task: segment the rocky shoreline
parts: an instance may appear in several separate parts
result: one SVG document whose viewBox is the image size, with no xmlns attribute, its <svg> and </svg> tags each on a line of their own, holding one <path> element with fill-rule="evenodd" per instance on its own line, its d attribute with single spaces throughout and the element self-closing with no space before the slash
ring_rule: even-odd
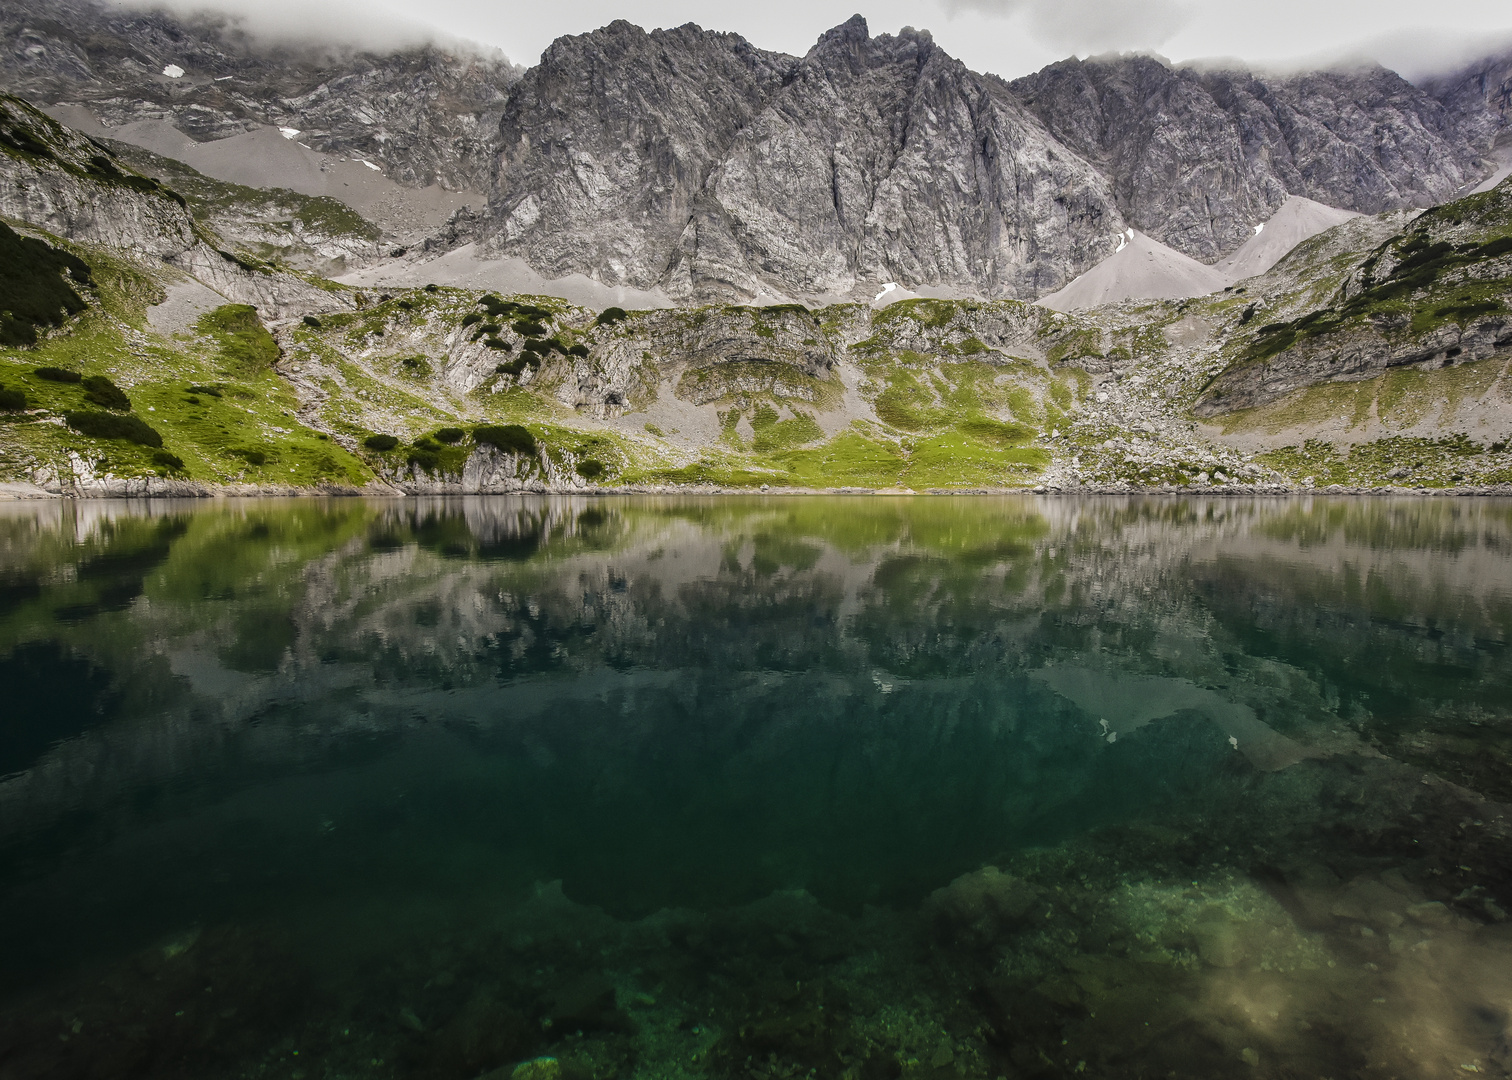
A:
<svg viewBox="0 0 1512 1080">
<path fill-rule="evenodd" d="M 442 484 L 419 490 L 377 482 L 360 487 L 337 485 L 298 486 L 286 485 L 216 484 L 151 477 L 147 478 L 113 478 L 82 485 L 41 485 L 11 482 L 0 483 L 0 502 L 66 499 L 361 497 L 434 497 L 520 495 L 573 495 L 583 497 L 638 495 L 756 495 L 983 496 L 994 495 L 1079 496 L 1123 495 L 1234 497 L 1315 496 L 1512 497 L 1512 484 L 1435 488 L 1330 486 L 1320 487 L 1280 484 L 1188 486 L 1140 486 L 1127 483 L 988 488 L 928 488 L 924 489 L 844 487 L 828 488 L 778 487 L 743 488 L 701 484 L 632 485 L 590 488 L 569 488 L 537 483 L 496 490 L 446 490 Z"/>
</svg>

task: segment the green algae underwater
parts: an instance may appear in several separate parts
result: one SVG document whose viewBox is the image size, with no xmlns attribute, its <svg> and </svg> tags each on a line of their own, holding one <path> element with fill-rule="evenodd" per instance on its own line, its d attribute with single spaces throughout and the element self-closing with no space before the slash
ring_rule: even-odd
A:
<svg viewBox="0 0 1512 1080">
<path fill-rule="evenodd" d="M 0 507 L 0 1078 L 840 1079 L 1069 1077 L 1423 1078 L 1512 1075 L 1512 502 L 1465 499 L 750 497 L 45 502 Z"/>
</svg>

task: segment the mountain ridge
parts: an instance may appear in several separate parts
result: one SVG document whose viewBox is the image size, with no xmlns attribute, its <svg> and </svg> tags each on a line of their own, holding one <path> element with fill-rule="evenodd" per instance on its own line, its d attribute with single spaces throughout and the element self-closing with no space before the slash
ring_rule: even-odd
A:
<svg viewBox="0 0 1512 1080">
<path fill-rule="evenodd" d="M 1382 68 L 1275 76 L 1231 67 L 1200 70 L 1137 54 L 1062 61 L 1016 81 L 970 71 L 919 30 L 872 36 L 860 15 L 824 33 L 802 58 L 760 49 L 740 36 L 690 25 L 648 32 L 625 21 L 555 40 L 532 68 L 426 46 L 390 54 L 317 59 L 228 39 L 216 26 L 159 13 L 110 13 L 91 0 L 2 0 L 0 26 L 13 46 L 0 60 L 0 76 L 21 93 L 93 109 L 109 124 L 165 119 L 199 141 L 264 125 L 288 126 L 303 145 L 337 156 L 365 155 L 401 185 L 487 190 L 487 200 L 435 234 L 452 248 L 472 242 L 489 258 L 521 258 L 546 279 L 581 274 L 608 287 L 662 292 L 677 302 L 869 299 L 886 282 L 936 295 L 1033 299 L 1058 289 L 1111 253 L 1128 226 L 1209 265 L 1230 254 L 1292 194 L 1362 213 L 1444 201 L 1489 176 L 1508 121 L 1497 94 L 1512 61 L 1493 58 L 1419 87 Z M 189 67 L 178 80 L 150 68 L 172 53 Z"/>
</svg>

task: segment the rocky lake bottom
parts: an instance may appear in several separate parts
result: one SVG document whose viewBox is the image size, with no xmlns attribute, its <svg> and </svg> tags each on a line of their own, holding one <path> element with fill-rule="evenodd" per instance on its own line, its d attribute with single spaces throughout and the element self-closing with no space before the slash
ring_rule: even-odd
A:
<svg viewBox="0 0 1512 1080">
<path fill-rule="evenodd" d="M 0 1080 L 51 1077 L 848 1080 L 1067 1077 L 1425 1078 L 1512 1075 L 1512 500 L 1391 497 L 796 497 L 792 496 L 48 501 L 0 508 Z"/>
</svg>

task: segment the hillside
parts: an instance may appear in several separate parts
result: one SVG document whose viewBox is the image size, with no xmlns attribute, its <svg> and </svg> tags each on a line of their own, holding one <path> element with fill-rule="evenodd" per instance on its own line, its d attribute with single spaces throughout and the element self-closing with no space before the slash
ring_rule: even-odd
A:
<svg viewBox="0 0 1512 1080">
<path fill-rule="evenodd" d="M 695 27 L 648 34 L 624 23 L 555 44 L 539 67 L 510 82 L 498 123 L 509 147 L 484 213 L 461 212 L 412 252 L 393 248 L 399 221 L 377 201 L 334 198 L 332 156 L 243 117 L 241 133 L 199 142 L 160 119 L 105 127 L 68 103 L 44 113 L 19 98 L 0 96 L 0 240 L 11 268 L 0 276 L 0 482 L 73 494 L 343 491 L 457 492 L 748 487 L 889 490 L 1306 490 L 1333 485 L 1453 490 L 1511 484 L 1512 181 L 1432 207 L 1357 214 L 1364 189 L 1331 205 L 1285 192 L 1222 258 L 1208 264 L 1123 222 L 1154 210 L 1131 197 L 1104 135 L 1080 158 L 1052 133 L 1059 74 L 1026 105 L 1020 89 L 966 71 L 919 32 L 874 38 L 854 19 L 795 61 Z M 1415 138 L 1435 140 L 1443 185 L 1483 186 L 1476 148 L 1503 136 L 1460 82 L 1451 106 L 1370 73 L 1289 84 L 1292 95 L 1333 89 L 1388 126 L 1411 104 Z M 1077 70 L 1112 104 L 1130 72 L 1165 87 L 1150 64 L 1107 60 Z M 824 146 L 833 157 L 826 204 L 808 203 L 802 170 Z M 385 193 L 412 192 L 377 166 L 346 161 Z M 1218 84 L 1178 72 L 1189 113 Z M 668 162 L 673 183 L 651 183 L 650 160 Z M 1411 202 L 1399 183 L 1373 205 Z M 499 219 L 504 191 L 529 193 Z M 676 62 L 645 67 L 647 49 Z M 719 71 L 720 94 L 700 89 Z"/>
<path fill-rule="evenodd" d="M 876 309 L 865 305 L 741 307 L 594 312 L 550 297 L 507 297 L 437 285 L 387 297 L 351 289 L 350 308 L 273 322 L 269 334 L 253 308 L 221 304 L 173 335 L 153 333 L 154 300 L 165 295 L 151 273 L 89 248 L 58 244 L 91 268 L 83 308 L 56 330 L 0 353 L 0 385 L 25 397 L 25 410 L 7 413 L 5 479 L 84 493 L 204 490 L 206 484 L 249 490 L 561 491 L 674 485 L 916 490 L 1213 488 L 1238 491 L 1391 484 L 1407 454 L 1415 487 L 1442 488 L 1512 483 L 1505 351 L 1468 363 L 1423 365 L 1349 384 L 1350 398 L 1397 402 L 1362 425 L 1296 422 L 1299 397 L 1329 391 L 1325 373 L 1258 410 L 1224 411 L 1215 394 L 1241 369 L 1229 359 L 1271 336 L 1254 313 L 1295 307 L 1327 280 L 1348 277 L 1366 241 L 1385 252 L 1416 244 L 1397 218 L 1353 220 L 1310 241 L 1268 275 L 1199 300 L 1130 303 L 1072 316 L 1017 302 L 907 300 Z M 90 402 L 88 383 L 60 381 L 46 367 L 109 379 L 162 444 L 82 429 L 71 419 Z M 1462 230 L 1502 213 L 1505 186 L 1432 213 Z M 1490 318 L 1475 316 L 1466 330 L 1491 335 Z M 1262 436 L 1267 423 L 1295 440 Z"/>
</svg>

